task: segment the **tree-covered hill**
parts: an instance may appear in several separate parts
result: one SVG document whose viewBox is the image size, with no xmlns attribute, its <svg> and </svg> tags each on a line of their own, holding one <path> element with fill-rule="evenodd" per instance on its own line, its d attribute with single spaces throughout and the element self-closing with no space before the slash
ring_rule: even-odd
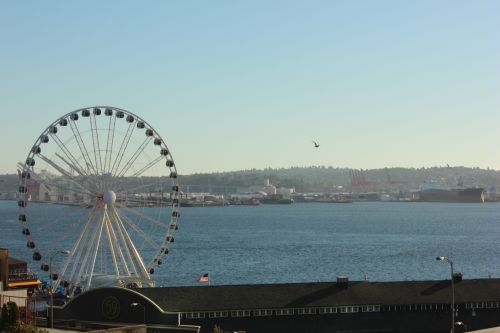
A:
<svg viewBox="0 0 500 333">
<path fill-rule="evenodd" d="M 352 182 L 366 182 L 372 184 L 376 191 L 398 188 L 405 189 L 418 189 L 424 182 L 435 181 L 453 187 L 461 180 L 464 186 L 489 188 L 493 186 L 500 188 L 500 171 L 487 169 L 460 167 L 401 168 L 390 168 L 362 170 L 318 166 L 314 167 L 297 167 L 274 169 L 269 168 L 261 170 L 254 169 L 229 172 L 207 173 L 200 173 L 188 175 L 180 175 L 179 180 L 183 190 L 193 192 L 209 192 L 219 194 L 226 194 L 235 193 L 237 188 L 242 188 L 257 185 L 263 185 L 267 179 L 275 186 L 294 187 L 297 192 L 329 192 L 338 190 L 340 186 L 346 191 L 350 191 Z M 0 175 L 0 193 L 16 192 L 18 185 L 18 176 L 13 174 Z M 130 179 L 129 182 L 141 182 L 140 179 Z M 151 183 L 151 179 L 142 179 L 144 182 Z"/>
</svg>

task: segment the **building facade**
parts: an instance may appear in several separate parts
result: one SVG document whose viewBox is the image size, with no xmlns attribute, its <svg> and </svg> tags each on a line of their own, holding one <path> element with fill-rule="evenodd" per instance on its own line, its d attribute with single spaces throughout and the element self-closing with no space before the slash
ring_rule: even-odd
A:
<svg viewBox="0 0 500 333">
<path fill-rule="evenodd" d="M 118 324 L 145 323 L 152 327 L 166 327 L 173 329 L 211 332 L 216 324 L 226 332 L 243 331 L 250 333 L 281 332 L 303 333 L 352 332 L 449 332 L 451 327 L 451 294 L 450 281 L 426 281 L 376 282 L 360 281 L 362 282 L 303 283 L 151 288 L 136 289 L 114 288 L 98 288 L 79 295 L 63 306 L 55 308 L 55 315 L 59 322 L 114 323 Z M 455 287 L 456 321 L 464 322 L 470 330 L 500 326 L 500 279 L 456 280 Z"/>
</svg>

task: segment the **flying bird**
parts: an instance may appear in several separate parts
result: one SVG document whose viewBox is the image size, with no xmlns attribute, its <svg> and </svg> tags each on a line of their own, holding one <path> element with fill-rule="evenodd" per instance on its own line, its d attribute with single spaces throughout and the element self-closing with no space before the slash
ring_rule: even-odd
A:
<svg viewBox="0 0 500 333">
<path fill-rule="evenodd" d="M 311 141 L 314 143 L 314 147 L 317 148 L 321 147 L 320 146 L 318 143 L 313 140 Z"/>
</svg>

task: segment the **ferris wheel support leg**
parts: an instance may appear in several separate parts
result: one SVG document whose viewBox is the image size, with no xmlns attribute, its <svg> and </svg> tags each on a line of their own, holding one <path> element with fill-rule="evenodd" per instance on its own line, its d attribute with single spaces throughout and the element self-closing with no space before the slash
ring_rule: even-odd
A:
<svg viewBox="0 0 500 333">
<path fill-rule="evenodd" d="M 120 250 L 119 254 L 120 254 L 127 276 L 131 276 L 132 274 L 137 275 L 137 270 L 134 264 L 133 258 L 127 245 L 126 237 L 124 235 L 119 223 L 116 218 L 116 217 L 113 211 L 110 217 L 108 213 L 109 220 L 112 226 L 115 225 L 111 229 L 114 237 L 117 241 L 118 246 L 117 246 Z M 118 234 L 119 238 L 115 235 Z M 125 252 L 125 255 L 122 253 Z"/>
<path fill-rule="evenodd" d="M 90 226 L 93 221 L 95 221 L 96 213 L 96 207 L 94 207 L 88 216 L 89 216 L 81 234 L 80 235 L 77 240 L 71 251 L 71 255 L 73 259 L 73 265 L 71 269 L 71 274 L 70 272 L 68 281 L 78 284 L 80 280 L 78 276 L 75 280 L 75 273 L 81 260 L 83 253 L 85 250 L 84 240 L 88 238 L 90 233 Z M 68 268 L 69 262 L 65 264 L 63 271 L 64 273 Z"/>
<path fill-rule="evenodd" d="M 100 224 L 98 238 L 97 237 L 96 249 L 94 252 L 90 268 L 90 274 L 87 283 L 87 289 L 89 289 L 90 288 L 94 272 L 95 265 L 99 248 L 100 240 L 101 240 L 104 223 L 104 216 L 103 219 Z"/>
<path fill-rule="evenodd" d="M 109 218 L 105 220 L 106 229 L 106 233 L 110 250 L 114 268 L 116 278 L 118 278 L 120 275 L 116 257 L 113 241 L 110 231 L 110 223 Z"/>
<path fill-rule="evenodd" d="M 150 278 L 149 274 L 146 269 L 145 265 L 140 256 L 125 228 L 119 216 L 114 209 L 113 212 L 122 231 L 122 232 L 125 237 L 128 247 L 131 251 L 135 260 L 134 260 L 137 265 L 138 265 L 141 272 L 144 278 L 149 280 Z"/>
<path fill-rule="evenodd" d="M 83 282 L 83 281 L 87 281 L 92 274 L 92 270 L 90 269 L 90 265 L 89 260 L 91 255 L 99 249 L 96 245 L 100 227 L 103 224 L 97 224 L 99 220 L 102 221 L 102 217 L 100 217 L 98 221 L 97 216 L 96 215 L 94 226 L 93 234 L 89 242 L 86 247 L 86 252 L 81 264 L 80 269 L 78 273 L 78 279 Z"/>
</svg>

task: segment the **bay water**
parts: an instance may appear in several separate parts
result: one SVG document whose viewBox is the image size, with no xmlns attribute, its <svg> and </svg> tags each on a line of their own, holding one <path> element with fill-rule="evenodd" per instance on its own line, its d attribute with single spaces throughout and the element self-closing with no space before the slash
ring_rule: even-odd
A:
<svg viewBox="0 0 500 333">
<path fill-rule="evenodd" d="M 448 279 L 450 275 L 450 267 L 446 262 L 436 261 L 436 256 L 446 256 L 453 260 L 455 270 L 463 273 L 464 278 L 477 278 L 500 277 L 500 203 L 471 204 L 455 203 L 385 202 L 355 202 L 351 204 L 308 203 L 304 204 L 182 208 L 178 231 L 169 253 L 153 275 L 158 286 L 194 285 L 199 274 L 209 273 L 211 284 L 243 284 L 332 281 L 338 276 L 346 276 L 351 280 L 387 281 Z M 0 201 L 0 247 L 7 247 L 11 256 L 28 261 L 32 270 L 38 270 L 39 263 L 33 263 L 17 218 L 18 210 L 16 201 Z M 44 242 L 65 243 L 67 230 L 64 225 L 59 225 L 43 233 Z M 51 210 L 72 208 L 52 207 L 44 212 L 50 220 Z"/>
</svg>

